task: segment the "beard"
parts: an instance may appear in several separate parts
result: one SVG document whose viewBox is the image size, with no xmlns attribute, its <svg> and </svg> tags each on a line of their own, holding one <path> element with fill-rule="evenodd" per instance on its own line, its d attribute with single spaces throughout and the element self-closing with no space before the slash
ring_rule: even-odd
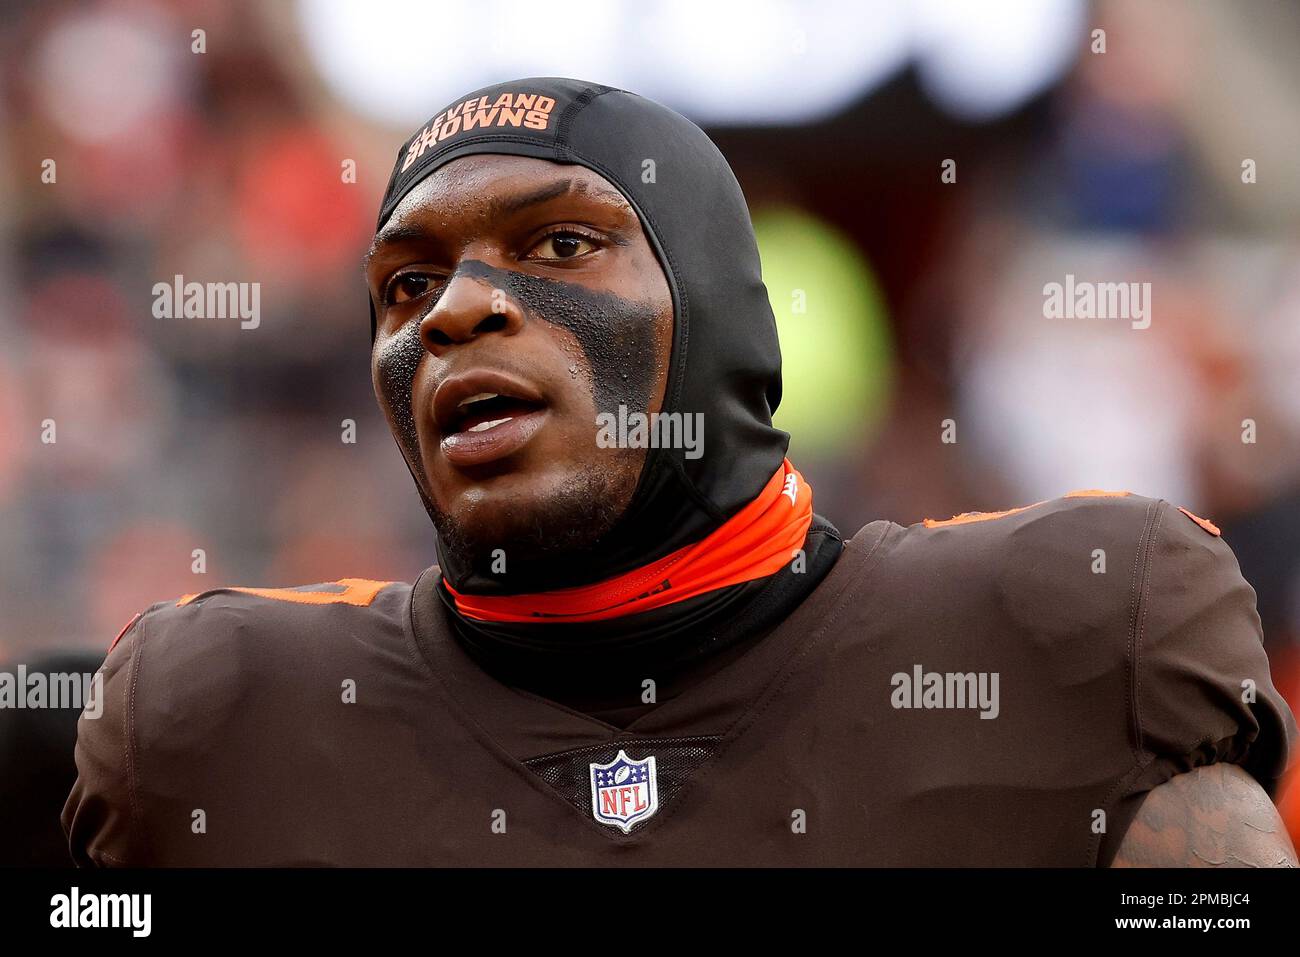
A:
<svg viewBox="0 0 1300 957">
<path fill-rule="evenodd" d="M 472 514 L 455 519 L 436 506 L 428 495 L 422 495 L 444 549 L 467 567 L 486 572 L 492 564 L 498 551 L 504 548 L 510 561 L 533 563 L 556 560 L 591 548 L 612 530 L 624 513 L 633 495 L 640 470 L 640 462 L 632 469 L 612 469 L 596 468 L 579 470 L 546 496 L 524 508 L 513 510 L 501 521 L 486 523 L 475 522 Z"/>
</svg>

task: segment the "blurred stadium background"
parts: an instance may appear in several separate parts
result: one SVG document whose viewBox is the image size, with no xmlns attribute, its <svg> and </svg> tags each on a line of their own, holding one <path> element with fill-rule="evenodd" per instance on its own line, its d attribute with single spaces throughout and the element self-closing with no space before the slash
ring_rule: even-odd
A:
<svg viewBox="0 0 1300 957">
<path fill-rule="evenodd" d="M 1300 7 L 1284 2 L 961 0 L 706 3 L 632 0 L 545 11 L 530 2 L 112 0 L 7 2 L 0 15 L 0 662 L 28 662 L 78 648 L 101 652 L 135 610 L 213 584 L 291 585 L 349 576 L 409 580 L 433 560 L 432 530 L 370 391 L 366 297 L 358 266 L 398 144 L 447 99 L 511 76 L 562 74 L 618 85 L 662 101 L 703 124 L 733 164 L 750 200 L 786 356 L 786 397 L 777 422 L 794 434 L 792 456 L 817 488 L 818 508 L 847 533 L 880 516 L 902 523 L 1024 504 L 1080 488 L 1120 488 L 1169 499 L 1219 523 L 1256 590 L 1277 684 L 1300 711 L 1300 63 Z M 1153 324 L 1043 318 L 1043 287 L 1069 274 L 1152 284 Z M 261 283 L 262 324 L 153 318 L 151 288 L 172 278 Z M 23 788 L 23 757 L 0 743 L 8 802 Z M 1300 831 L 1300 786 L 1286 801 L 1292 832 Z M 940 442 L 942 420 L 956 421 L 957 442 Z M 356 421 L 357 443 L 340 441 L 343 419 Z M 193 549 L 206 551 L 206 574 L 191 572 Z M 45 419 L 56 421 L 57 443 L 39 440 Z M 1257 442 L 1242 442 L 1244 419 L 1256 422 Z M 942 163 L 952 159 L 957 181 L 941 182 Z"/>
</svg>

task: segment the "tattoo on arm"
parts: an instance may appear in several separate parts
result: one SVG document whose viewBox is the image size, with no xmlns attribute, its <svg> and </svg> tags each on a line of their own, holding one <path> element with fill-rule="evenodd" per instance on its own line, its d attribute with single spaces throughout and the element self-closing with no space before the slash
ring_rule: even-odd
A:
<svg viewBox="0 0 1300 957">
<path fill-rule="evenodd" d="M 1237 765 L 1221 763 L 1201 767 L 1178 775 L 1149 792 L 1122 841 L 1111 867 L 1297 867 L 1297 855 L 1281 818 L 1265 791 L 1251 776 Z"/>
</svg>

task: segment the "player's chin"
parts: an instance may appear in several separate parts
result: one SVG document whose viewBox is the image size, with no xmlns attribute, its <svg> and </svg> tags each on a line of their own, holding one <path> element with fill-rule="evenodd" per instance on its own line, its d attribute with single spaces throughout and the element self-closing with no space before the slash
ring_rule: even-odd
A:
<svg viewBox="0 0 1300 957">
<path fill-rule="evenodd" d="M 635 474 L 628 483 L 622 476 L 615 477 L 596 460 L 573 460 L 554 453 L 548 460 L 541 449 L 538 456 L 521 456 L 513 468 L 485 476 L 471 476 L 446 464 L 433 472 L 433 499 L 442 524 L 450 527 L 439 529 L 445 540 L 460 543 L 469 558 L 501 548 L 512 554 L 531 558 L 558 555 L 576 548 L 589 547 L 612 527 L 635 490 Z"/>
</svg>

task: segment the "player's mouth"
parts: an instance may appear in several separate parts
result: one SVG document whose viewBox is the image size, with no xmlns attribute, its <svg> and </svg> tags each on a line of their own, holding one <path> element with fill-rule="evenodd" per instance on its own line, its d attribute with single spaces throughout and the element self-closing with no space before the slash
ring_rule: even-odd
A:
<svg viewBox="0 0 1300 957">
<path fill-rule="evenodd" d="M 505 374 L 492 371 L 478 371 L 445 379 L 436 389 L 433 402 L 435 419 L 442 437 L 439 447 L 452 465 L 462 467 L 482 465 L 510 455 L 522 448 L 543 425 L 547 412 L 546 404 L 537 390 L 530 385 Z"/>
</svg>

